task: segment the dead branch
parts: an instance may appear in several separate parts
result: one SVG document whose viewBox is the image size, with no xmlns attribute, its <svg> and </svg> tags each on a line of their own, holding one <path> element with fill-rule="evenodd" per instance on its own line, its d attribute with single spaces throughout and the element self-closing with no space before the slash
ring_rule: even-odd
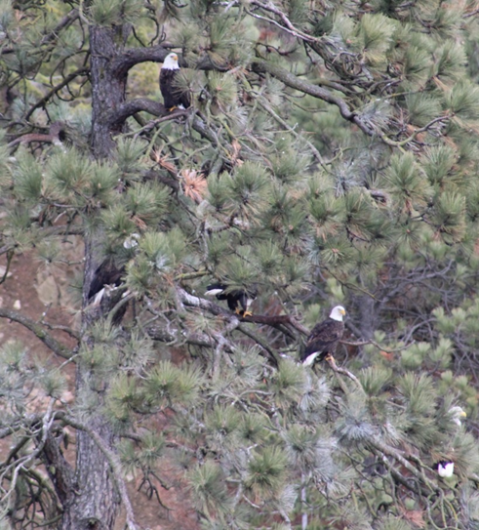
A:
<svg viewBox="0 0 479 530">
<path fill-rule="evenodd" d="M 35 321 L 15 311 L 4 308 L 0 308 L 0 318 L 7 318 L 20 324 L 31 331 L 49 348 L 56 354 L 66 359 L 70 359 L 73 355 L 72 351 L 45 331 L 44 327 L 39 324 Z"/>
</svg>

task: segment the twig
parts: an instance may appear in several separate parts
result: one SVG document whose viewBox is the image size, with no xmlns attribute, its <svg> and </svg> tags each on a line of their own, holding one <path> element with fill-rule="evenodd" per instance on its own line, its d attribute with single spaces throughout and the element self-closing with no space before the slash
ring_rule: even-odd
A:
<svg viewBox="0 0 479 530">
<path fill-rule="evenodd" d="M 360 382 L 356 376 L 346 369 L 344 368 L 338 367 L 334 358 L 330 355 L 328 355 L 325 359 L 328 363 L 333 371 L 337 373 L 345 375 L 357 384 L 360 389 L 364 392 L 363 388 Z"/>
</svg>

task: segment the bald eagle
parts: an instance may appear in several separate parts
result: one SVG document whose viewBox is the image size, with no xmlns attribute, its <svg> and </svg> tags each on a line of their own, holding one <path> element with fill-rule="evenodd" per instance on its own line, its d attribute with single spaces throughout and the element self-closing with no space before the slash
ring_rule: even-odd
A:
<svg viewBox="0 0 479 530">
<path fill-rule="evenodd" d="M 125 273 L 125 267 L 117 267 L 112 257 L 107 257 L 96 269 L 91 282 L 88 295 L 89 300 L 95 297 L 95 303 L 99 303 L 105 291 L 105 286 L 118 287 L 122 284 L 122 278 Z"/>
<path fill-rule="evenodd" d="M 205 294 L 208 296 L 215 296 L 219 300 L 226 300 L 230 310 L 243 317 L 253 314 L 249 310 L 252 303 L 257 295 L 257 290 L 254 286 L 247 291 L 242 289 L 231 289 L 229 290 L 227 285 L 222 283 L 215 283 L 207 286 L 207 290 Z"/>
<path fill-rule="evenodd" d="M 454 472 L 454 462 L 449 460 L 442 460 L 438 462 L 437 463 L 437 468 L 439 476 L 444 477 L 442 478 L 447 478 L 452 476 Z"/>
<path fill-rule="evenodd" d="M 450 408 L 448 412 L 452 421 L 457 425 L 460 426 L 462 425 L 461 418 L 465 418 L 467 417 L 467 413 L 459 406 L 454 406 Z"/>
<path fill-rule="evenodd" d="M 344 330 L 343 316 L 347 313 L 343 306 L 335 306 L 332 310 L 328 318 L 316 325 L 311 332 L 307 340 L 305 350 L 301 357 L 301 361 L 304 366 L 312 366 L 317 361 L 321 361 L 329 355 L 334 355 L 338 341 L 342 338 Z"/>
<path fill-rule="evenodd" d="M 178 81 L 177 77 L 180 70 L 178 63 L 178 56 L 174 53 L 170 53 L 165 59 L 161 68 L 159 80 L 160 88 L 164 101 L 164 105 L 168 111 L 172 111 L 176 108 L 180 108 L 187 109 L 190 105 L 190 98 L 188 93 L 181 89 L 178 85 Z"/>
</svg>

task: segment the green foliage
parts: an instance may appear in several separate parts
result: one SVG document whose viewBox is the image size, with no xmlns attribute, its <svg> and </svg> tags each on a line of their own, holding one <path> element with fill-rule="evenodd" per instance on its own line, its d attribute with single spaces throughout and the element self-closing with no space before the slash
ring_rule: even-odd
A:
<svg viewBox="0 0 479 530">
<path fill-rule="evenodd" d="M 391 369 L 378 367 L 373 369 L 371 368 L 364 369 L 360 374 L 360 380 L 364 390 L 368 396 L 377 396 L 381 394 L 385 387 L 389 385 L 393 374 Z"/>
<path fill-rule="evenodd" d="M 366 14 L 361 20 L 358 30 L 358 38 L 360 45 L 364 51 L 365 60 L 375 67 L 386 63 L 386 53 L 389 49 L 392 43 L 392 39 L 396 24 L 384 15 L 372 15 Z"/>
<path fill-rule="evenodd" d="M 132 217 L 135 216 L 147 223 L 157 219 L 165 212 L 168 202 L 168 197 L 169 193 L 166 187 L 153 183 L 140 184 L 135 183 L 128 190 L 125 196 L 125 207 Z"/>
<path fill-rule="evenodd" d="M 131 138 L 119 137 L 117 144 L 117 149 L 115 155 L 115 160 L 120 172 L 125 175 L 135 175 L 142 166 L 142 157 L 144 156 L 145 144 L 140 140 Z"/>
<path fill-rule="evenodd" d="M 100 26 L 106 26 L 124 23 L 134 23 L 138 17 L 138 13 L 141 12 L 141 3 L 137 0 L 115 0 L 111 1 L 107 0 L 94 0 L 89 9 L 90 15 L 93 23 Z"/>
<path fill-rule="evenodd" d="M 32 155 L 23 150 L 17 155 L 17 163 L 13 173 L 13 183 L 15 191 L 22 200 L 33 202 L 39 201 L 41 199 L 43 179 L 41 168 Z"/>
<path fill-rule="evenodd" d="M 162 361 L 149 373 L 145 383 L 145 389 L 146 397 L 151 406 L 158 407 L 168 406 L 174 403 L 191 403 L 196 399 L 199 385 L 201 381 L 201 375 L 193 366 L 185 370 L 180 369 L 169 362 Z"/>
<path fill-rule="evenodd" d="M 287 461 L 286 456 L 283 451 L 276 447 L 266 447 L 262 452 L 254 452 L 248 466 L 248 475 L 245 481 L 246 486 L 252 489 L 255 493 L 261 497 L 269 497 L 276 494 L 282 486 Z"/>
<path fill-rule="evenodd" d="M 412 153 L 407 153 L 402 155 L 396 155 L 391 158 L 391 165 L 387 177 L 390 191 L 396 202 L 398 208 L 402 211 L 409 211 L 416 208 L 422 208 L 425 204 L 427 200 L 427 194 L 429 189 L 426 182 L 420 176 Z"/>
<path fill-rule="evenodd" d="M 195 469 L 190 472 L 190 481 L 196 505 L 200 511 L 204 511 L 217 510 L 221 515 L 227 510 L 231 502 L 227 489 L 223 481 L 223 473 L 219 465 L 209 460 L 202 465 L 197 465 Z"/>
<path fill-rule="evenodd" d="M 93 166 L 86 156 L 74 149 L 67 152 L 61 152 L 55 155 L 50 158 L 46 170 L 46 185 L 49 191 L 59 200 L 77 207 L 81 207 L 86 205 L 87 201 L 84 191 L 88 189 L 93 171 Z"/>
<path fill-rule="evenodd" d="M 0 354 L 0 431 L 7 451 L 0 460 L 0 495 L 14 528 L 60 527 L 87 492 L 72 486 L 65 501 L 61 478 L 62 431 L 76 431 L 77 465 L 108 471 L 116 495 L 124 495 L 123 479 L 134 481 L 153 501 L 172 485 L 165 505 L 182 490 L 182 503 L 203 528 L 332 528 L 406 530 L 413 527 L 462 529 L 478 527 L 476 484 L 479 462 L 477 438 L 479 303 L 476 294 L 479 266 L 479 151 L 478 26 L 474 3 L 380 0 L 364 3 L 284 1 L 258 2 L 95 0 L 70 12 L 70 4 L 55 0 L 47 3 L 0 3 L 0 42 L 2 67 L 0 173 L 0 278 L 6 291 L 0 302 L 5 338 Z M 10 310 L 18 292 L 17 269 L 24 261 L 40 262 L 62 298 L 73 277 L 84 279 L 81 300 L 39 311 L 18 295 L 27 312 Z M 298 361 L 310 330 L 339 302 L 347 308 L 346 331 L 332 361 L 305 368 Z M 159 115 L 157 62 L 172 50 L 180 55 L 179 87 L 191 91 L 191 111 Z M 204 296 L 208 284 L 224 282 L 227 293 L 259 291 L 250 316 L 234 315 L 224 300 Z M 35 360 L 24 347 L 10 341 L 12 325 L 22 325 L 51 349 L 54 360 Z M 103 259 L 119 268 L 119 277 L 106 277 L 104 298 L 88 296 L 92 278 L 99 279 Z M 453 478 L 438 478 L 435 465 L 441 458 L 455 462 Z M 55 120 L 64 123 L 60 146 L 44 136 Z M 453 408 L 461 405 L 469 414 L 459 422 Z M 169 526 L 181 526 L 172 507 Z M 98 485 L 96 506 L 107 504 Z M 101 37 L 109 43 L 100 50 L 94 47 Z M 65 359 L 66 344 L 71 345 L 73 358 Z"/>
</svg>

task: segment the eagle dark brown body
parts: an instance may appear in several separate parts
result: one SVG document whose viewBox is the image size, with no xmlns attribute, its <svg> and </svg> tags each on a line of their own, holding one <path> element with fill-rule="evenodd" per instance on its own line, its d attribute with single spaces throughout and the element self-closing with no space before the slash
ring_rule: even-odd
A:
<svg viewBox="0 0 479 530">
<path fill-rule="evenodd" d="M 221 283 L 216 283 L 208 286 L 206 293 L 209 296 L 215 296 L 219 300 L 226 300 L 230 310 L 241 316 L 251 315 L 249 309 L 253 301 L 257 295 L 257 291 L 255 287 L 252 287 L 249 292 L 239 289 L 228 290 L 228 286 Z"/>
<path fill-rule="evenodd" d="M 176 54 L 172 53 L 166 57 L 160 72 L 159 82 L 161 91 L 166 109 L 170 111 L 180 107 L 187 108 L 190 106 L 190 97 L 189 93 L 181 89 L 177 84 L 178 82 L 177 77 L 180 70 L 178 63 L 178 58 Z"/>
<path fill-rule="evenodd" d="M 304 366 L 310 366 L 319 361 L 323 360 L 328 355 L 334 355 L 338 341 L 342 338 L 344 331 L 344 323 L 341 319 L 345 313 L 343 306 L 335 306 L 331 312 L 329 317 L 325 320 L 317 324 L 312 330 L 307 340 L 305 350 L 301 357 L 301 361 Z"/>
</svg>

